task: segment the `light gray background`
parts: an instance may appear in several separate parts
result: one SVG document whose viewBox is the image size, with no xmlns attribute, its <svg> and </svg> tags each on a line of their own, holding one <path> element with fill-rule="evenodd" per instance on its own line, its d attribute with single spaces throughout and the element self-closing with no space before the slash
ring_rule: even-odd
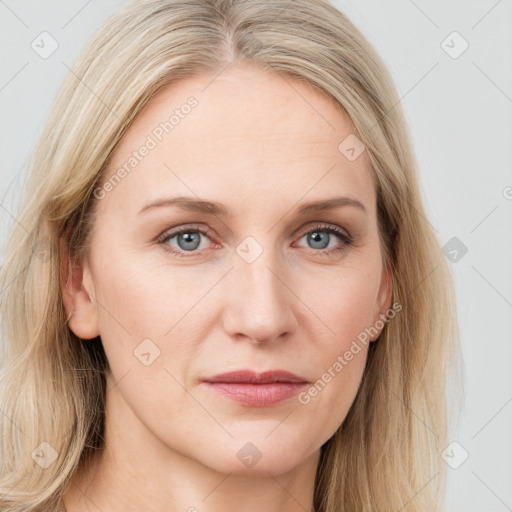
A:
<svg viewBox="0 0 512 512">
<path fill-rule="evenodd" d="M 417 156 L 424 199 L 434 228 L 442 246 L 455 236 L 468 248 L 468 252 L 450 265 L 456 283 L 460 326 L 466 377 L 466 404 L 459 424 L 452 427 L 451 440 L 458 442 L 449 461 L 462 462 L 465 449 L 470 456 L 456 469 L 449 468 L 447 512 L 497 512 L 512 510 L 512 345 L 511 341 L 512 305 L 512 1 L 338 0 L 337 4 L 362 31 L 384 59 L 394 78 L 410 128 Z M 0 77 L 1 139 L 0 166 L 0 240 L 3 248 L 7 228 L 14 220 L 22 174 L 57 89 L 80 49 L 96 28 L 125 1 L 121 0 L 62 0 L 56 1 L 0 0 L 1 73 Z M 48 31 L 59 43 L 58 49 L 47 59 L 40 58 L 31 47 L 31 42 L 43 31 Z M 456 59 L 449 56 L 440 45 L 455 30 L 469 43 L 469 48 Z M 461 43 L 452 37 L 446 41 L 456 52 Z"/>
</svg>

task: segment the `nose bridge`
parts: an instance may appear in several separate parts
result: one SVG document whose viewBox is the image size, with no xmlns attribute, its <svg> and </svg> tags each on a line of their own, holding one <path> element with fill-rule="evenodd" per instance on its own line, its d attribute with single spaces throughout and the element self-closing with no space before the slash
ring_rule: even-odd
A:
<svg viewBox="0 0 512 512">
<path fill-rule="evenodd" d="M 264 248 L 252 237 L 247 237 L 236 249 L 237 254 L 234 260 L 234 268 L 230 273 L 228 286 L 230 289 L 227 294 L 228 300 L 227 305 L 226 330 L 232 335 L 243 335 L 261 342 L 270 340 L 290 332 L 295 328 L 293 313 L 290 301 L 293 295 L 286 287 L 281 276 L 283 266 L 282 262 L 273 249 Z"/>
</svg>

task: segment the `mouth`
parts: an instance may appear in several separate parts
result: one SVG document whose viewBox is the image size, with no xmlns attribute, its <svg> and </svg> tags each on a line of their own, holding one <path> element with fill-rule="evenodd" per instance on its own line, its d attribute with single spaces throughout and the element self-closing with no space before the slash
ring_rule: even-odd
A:
<svg viewBox="0 0 512 512">
<path fill-rule="evenodd" d="M 274 370 L 258 373 L 248 370 L 239 370 L 201 379 L 201 380 L 209 389 L 243 405 L 257 407 L 267 407 L 276 404 L 292 397 L 299 393 L 301 389 L 309 383 L 306 379 L 290 372 L 282 370 Z"/>
</svg>

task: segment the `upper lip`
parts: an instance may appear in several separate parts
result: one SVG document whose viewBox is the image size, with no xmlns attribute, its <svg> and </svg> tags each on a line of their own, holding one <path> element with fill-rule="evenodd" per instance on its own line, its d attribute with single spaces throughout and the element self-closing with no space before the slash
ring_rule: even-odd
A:
<svg viewBox="0 0 512 512">
<path fill-rule="evenodd" d="M 211 377 L 202 378 L 202 382 L 219 383 L 241 383 L 264 384 L 279 382 L 286 383 L 304 383 L 308 382 L 306 379 L 290 372 L 278 369 L 276 370 L 271 370 L 260 373 L 249 370 L 238 370 L 216 375 Z"/>
</svg>

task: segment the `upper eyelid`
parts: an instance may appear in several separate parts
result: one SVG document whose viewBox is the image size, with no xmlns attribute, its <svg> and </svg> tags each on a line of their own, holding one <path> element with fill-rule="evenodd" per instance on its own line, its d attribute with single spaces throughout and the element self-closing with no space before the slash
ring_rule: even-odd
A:
<svg viewBox="0 0 512 512">
<path fill-rule="evenodd" d="M 332 230 L 336 232 L 339 231 L 343 234 L 349 238 L 352 238 L 352 236 L 348 230 L 334 224 L 329 223 L 317 222 L 318 223 L 313 223 L 314 225 L 304 227 L 297 231 L 296 233 L 304 235 L 316 229 L 321 230 Z"/>
</svg>

